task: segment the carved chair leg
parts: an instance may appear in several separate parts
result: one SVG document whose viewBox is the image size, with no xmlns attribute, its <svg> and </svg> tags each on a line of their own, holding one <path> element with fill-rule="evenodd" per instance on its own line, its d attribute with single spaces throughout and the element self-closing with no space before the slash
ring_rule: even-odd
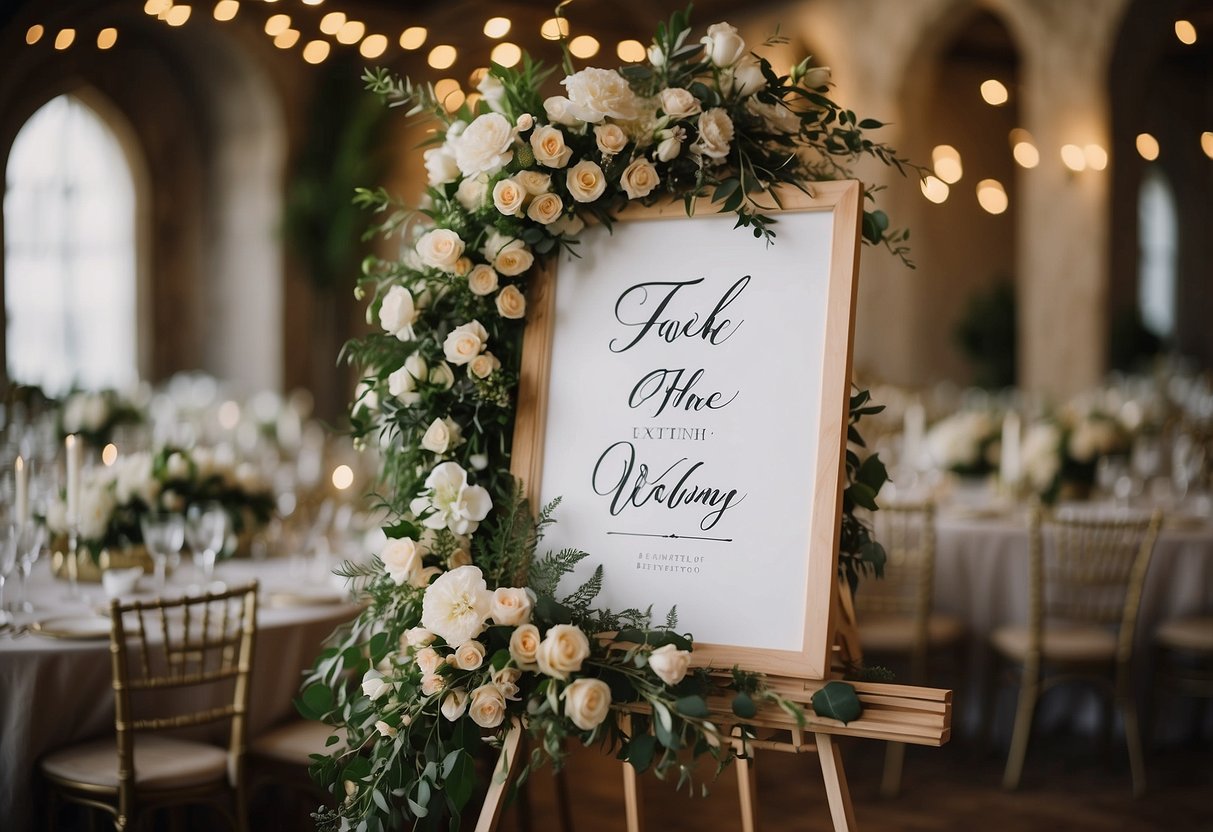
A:
<svg viewBox="0 0 1213 832">
<path fill-rule="evenodd" d="M 1003 788 L 1014 791 L 1019 785 L 1031 732 L 1036 703 L 1039 696 L 1040 678 L 1040 671 L 1037 666 L 1028 664 L 1024 667 L 1011 743 L 1003 779 Z"/>
<path fill-rule="evenodd" d="M 1146 791 L 1146 775 L 1143 749 L 1137 710 L 1130 680 L 1126 672 L 1118 681 L 1116 699 L 1123 720 L 1126 742 L 1128 749 L 1134 796 L 1141 797 Z"/>
</svg>

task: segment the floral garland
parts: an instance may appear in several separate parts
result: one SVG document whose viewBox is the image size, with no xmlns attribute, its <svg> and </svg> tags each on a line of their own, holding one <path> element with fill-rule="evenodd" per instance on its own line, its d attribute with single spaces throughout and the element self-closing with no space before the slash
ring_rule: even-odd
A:
<svg viewBox="0 0 1213 832">
<path fill-rule="evenodd" d="M 800 708 L 765 689 L 759 676 L 735 670 L 728 678 L 689 668 L 693 645 L 672 611 L 656 625 L 649 610 L 604 611 L 592 607 L 603 580 L 602 568 L 569 595 L 558 593 L 559 582 L 586 554 L 570 550 L 536 556 L 553 504 L 534 517 L 508 471 L 527 276 L 537 259 L 576 249 L 577 235 L 588 220 L 607 224 L 625 205 L 681 198 L 690 214 L 702 199 L 770 243 L 776 235 L 779 188 L 850 176 L 849 165 L 865 154 L 901 169 L 908 163 L 864 134 L 881 123 L 860 119 L 828 98 L 829 71 L 803 61 L 781 76 L 726 23 L 713 24 L 701 40 L 693 41 L 686 12 L 659 26 L 644 65 L 574 72 L 566 49 L 564 94 L 545 98 L 539 92 L 549 72 L 526 56 L 516 69 L 494 65 L 479 84 L 481 100 L 450 115 L 431 89 L 377 70 L 366 74 L 367 87 L 414 116 L 430 115 L 440 120 L 425 158 L 429 184 L 423 208 L 410 211 L 381 189 L 359 191 L 355 200 L 379 217 L 369 234 L 401 241 L 399 258 L 367 257 L 355 296 L 368 301 L 367 321 L 382 330 L 347 344 L 344 356 L 362 370 L 350 418 L 356 442 L 378 445 L 384 461 L 381 502 L 391 516 L 384 547 L 366 567 L 346 563 L 340 573 L 364 585 L 368 608 L 332 640 L 306 681 L 298 704 L 303 714 L 345 729 L 331 757 L 318 759 L 312 772 L 340 801 L 317 815 L 322 828 L 384 829 L 408 823 L 434 829 L 462 811 L 474 788 L 474 756 L 485 745 L 499 745 L 506 723 L 519 718 L 536 739 L 532 762 L 563 757 L 567 737 L 604 745 L 637 767 L 691 782 L 693 759 L 706 754 L 723 767 L 733 748 L 709 717 L 708 697 L 727 693 L 735 719 L 750 719 L 765 700 L 800 718 Z M 880 573 L 885 556 L 854 509 L 871 508 L 886 476 L 878 457 L 847 450 L 840 569 L 853 583 L 861 573 Z M 862 235 L 905 259 L 907 233 L 891 230 L 883 212 L 867 210 Z M 879 410 L 861 391 L 851 398 L 851 443 L 863 446 L 855 422 Z M 623 732 L 617 707 L 634 701 L 650 709 Z"/>
</svg>

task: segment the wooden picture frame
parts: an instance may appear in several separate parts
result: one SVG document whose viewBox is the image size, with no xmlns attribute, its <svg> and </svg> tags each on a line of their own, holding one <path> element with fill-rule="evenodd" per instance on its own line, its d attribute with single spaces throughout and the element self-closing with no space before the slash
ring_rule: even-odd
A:
<svg viewBox="0 0 1213 832">
<path fill-rule="evenodd" d="M 565 498 L 543 549 L 574 545 L 590 551 L 589 563 L 605 561 L 595 553 L 595 543 L 606 541 L 597 521 L 583 527 L 596 529 L 588 535 L 577 525 L 592 514 L 569 505 L 570 493 L 586 488 L 585 472 L 577 468 L 575 477 L 556 476 L 572 456 L 584 454 L 595 433 L 618 429 L 649 432 L 634 425 L 595 425 L 593 421 L 610 409 L 574 399 L 583 392 L 618 385 L 613 370 L 589 383 L 578 362 L 599 367 L 647 337 L 656 349 L 698 349 L 694 338 L 719 349 L 712 357 L 746 349 L 752 356 L 765 336 L 780 344 L 769 365 L 732 366 L 726 374 L 739 385 L 763 374 L 778 373 L 783 390 L 800 406 L 767 406 L 771 421 L 756 428 L 769 446 L 772 434 L 786 437 L 787 455 L 775 450 L 780 458 L 748 459 L 743 442 L 724 430 L 718 446 L 722 455 L 733 454 L 737 464 L 716 465 L 718 469 L 789 476 L 792 480 L 776 495 L 796 508 L 761 523 L 750 521 L 736 533 L 786 539 L 795 526 L 794 545 L 763 547 L 761 537 L 716 537 L 608 531 L 604 534 L 673 539 L 668 545 L 717 546 L 703 560 L 719 565 L 721 578 L 686 578 L 700 582 L 678 606 L 684 615 L 689 606 L 701 625 L 714 623 L 709 610 L 718 609 L 720 618 L 736 622 L 763 617 L 791 622 L 767 637 L 756 630 L 739 643 L 720 637 L 703 639 L 692 620 L 680 619 L 679 631 L 690 630 L 696 637 L 695 661 L 724 669 L 736 665 L 748 670 L 813 681 L 828 676 L 833 635 L 831 616 L 837 584 L 837 554 L 842 507 L 843 463 L 848 417 L 860 222 L 862 214 L 862 186 L 856 181 L 812 183 L 809 195 L 795 190 L 781 190 L 774 245 L 768 246 L 743 229 L 734 230 L 732 214 L 716 214 L 707 206 L 688 219 L 681 201 L 624 210 L 609 238 L 602 228 L 585 231 L 578 261 L 564 253 L 536 275 L 530 285 L 511 467 L 534 507 L 559 494 Z M 706 275 L 719 263 L 745 263 L 746 276 L 733 283 L 709 316 L 678 321 L 665 330 L 657 326 L 657 314 L 692 292 L 724 285 L 715 276 L 679 281 L 660 270 L 668 267 L 670 254 L 665 245 L 654 246 L 654 235 L 669 239 L 669 248 L 680 250 Z M 614 321 L 639 332 L 629 345 L 613 338 L 610 357 L 603 358 L 602 304 L 570 307 L 558 318 L 564 272 L 569 305 L 578 292 L 615 294 Z M 655 509 L 664 497 L 670 509 L 685 478 L 676 486 L 640 505 L 637 490 L 617 505 L 626 488 L 627 471 L 640 470 L 634 482 L 646 485 L 648 472 L 642 463 L 636 470 L 624 460 L 621 478 L 608 512 L 635 508 L 630 517 Z M 760 594 L 754 595 L 748 582 L 724 576 L 727 570 L 737 571 L 739 559 L 754 556 L 780 558 L 768 573 L 752 575 Z M 720 514 L 706 522 L 717 523 L 732 506 L 723 489 L 703 488 L 700 505 L 718 508 Z M 663 368 L 657 382 L 635 383 L 627 402 L 651 397 L 673 370 Z M 592 496 L 607 498 L 599 486 L 599 468 L 614 471 L 618 460 L 603 453 L 593 467 Z M 673 396 L 706 408 L 704 419 L 716 418 L 707 394 L 694 398 L 686 381 Z M 607 597 L 604 606 L 647 605 L 655 600 L 637 591 L 635 599 Z M 635 316 L 625 321 L 620 312 L 646 305 L 655 312 L 646 324 Z M 619 563 L 605 560 L 608 591 L 621 575 Z M 652 301 L 649 288 L 670 285 L 664 304 Z M 742 305 L 742 291 L 763 299 L 767 306 Z M 781 601 L 769 610 L 761 599 L 767 591 L 780 594 Z M 788 575 L 804 577 L 803 594 L 782 575 L 786 566 Z M 623 275 L 648 277 L 619 292 Z M 743 407 L 755 408 L 762 394 L 746 395 L 739 400 Z M 740 386 L 731 400 L 724 391 L 715 401 L 722 409 L 741 394 Z M 753 316 L 756 308 L 764 319 L 724 319 L 724 314 Z M 747 334 L 732 346 L 723 343 L 744 328 Z M 745 513 L 764 503 L 762 494 L 756 494 Z M 784 269 L 793 269 L 807 276 L 797 283 Z M 659 600 L 655 607 L 655 620 L 660 622 L 665 610 Z M 569 319 L 583 315 L 581 309 L 595 309 L 584 322 Z M 663 408 L 679 382 L 673 381 L 665 393 Z M 647 262 L 657 254 L 666 259 L 666 266 Z M 737 510 L 729 521 L 736 525 L 745 514 Z M 751 492 L 747 491 L 734 503 L 738 509 Z M 631 252 L 628 240 L 644 238 Z M 592 276 L 606 282 L 596 285 L 586 277 Z M 660 557 L 687 557 L 673 552 Z M 798 386 L 801 376 L 813 380 Z M 763 277 L 763 269 L 778 277 Z M 655 409 L 659 417 L 672 413 Z M 558 540 L 549 547 L 552 532 Z M 561 350 L 554 363 L 553 349 Z M 688 539 L 710 542 L 689 544 Z M 770 575 L 770 586 L 761 584 Z"/>
</svg>

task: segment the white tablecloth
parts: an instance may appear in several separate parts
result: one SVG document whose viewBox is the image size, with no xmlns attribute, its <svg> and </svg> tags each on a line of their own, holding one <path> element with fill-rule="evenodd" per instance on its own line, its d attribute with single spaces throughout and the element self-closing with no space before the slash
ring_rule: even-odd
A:
<svg viewBox="0 0 1213 832">
<path fill-rule="evenodd" d="M 0 637 L 0 827 L 17 832 L 45 825 L 34 813 L 32 792 L 38 759 L 53 749 L 113 733 L 114 715 L 108 640 L 56 640 L 31 633 L 16 638 Z M 325 575 L 307 572 L 297 561 L 271 560 L 259 562 L 233 561 L 219 564 L 215 577 L 232 586 L 259 579 L 261 592 L 248 724 L 249 739 L 294 715 L 292 699 L 297 693 L 302 672 L 311 665 L 324 638 L 339 624 L 356 614 L 356 606 L 324 597 Z M 40 562 L 31 581 L 30 595 L 37 608 L 34 613 L 18 616 L 18 622 L 100 610 L 107 602 L 99 585 L 81 585 L 86 598 L 81 602 L 65 601 L 67 583 L 51 579 L 46 562 Z M 167 594 L 180 594 L 185 587 L 171 583 Z M 183 584 L 190 571 L 182 569 Z M 314 603 L 305 603 L 310 593 Z"/>
</svg>

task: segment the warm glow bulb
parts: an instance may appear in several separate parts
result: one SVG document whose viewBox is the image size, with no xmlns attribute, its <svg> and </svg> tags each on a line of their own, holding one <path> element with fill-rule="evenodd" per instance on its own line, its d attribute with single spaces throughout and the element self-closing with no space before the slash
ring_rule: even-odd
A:
<svg viewBox="0 0 1213 832">
<path fill-rule="evenodd" d="M 331 12 L 324 15 L 321 20 L 319 26 L 319 30 L 324 34 L 332 36 L 337 34 L 346 21 L 346 17 L 344 13 L 340 12 Z"/>
<path fill-rule="evenodd" d="M 269 17 L 266 22 L 264 28 L 265 33 L 271 37 L 276 36 L 290 28 L 291 22 L 290 16 L 286 14 L 274 14 Z"/>
<path fill-rule="evenodd" d="M 1195 43 L 1197 39 L 1197 33 L 1195 27 L 1189 20 L 1176 20 L 1174 27 L 1176 36 L 1180 41 L 1186 45 L 1191 45 Z"/>
<path fill-rule="evenodd" d="M 639 62 L 644 60 L 646 56 L 646 50 L 643 44 L 635 40 L 623 40 L 618 43 L 616 52 L 620 60 L 629 63 Z"/>
<path fill-rule="evenodd" d="M 1060 153 L 1063 164 L 1072 171 L 1079 172 L 1085 169 L 1087 164 L 1086 156 L 1082 148 L 1073 144 L 1066 144 L 1061 148 Z"/>
<path fill-rule="evenodd" d="M 273 41 L 275 47 L 282 49 L 289 49 L 296 45 L 300 39 L 301 35 L 301 31 L 294 29 L 288 29 L 276 35 Z"/>
<path fill-rule="evenodd" d="M 369 59 L 377 58 L 384 54 L 388 46 L 388 41 L 387 37 L 381 34 L 370 34 L 360 44 L 359 51 L 362 56 Z"/>
<path fill-rule="evenodd" d="M 178 27 L 184 25 L 189 19 L 192 9 L 189 5 L 174 5 L 169 9 L 165 15 L 165 21 L 171 26 Z"/>
<path fill-rule="evenodd" d="M 451 45 L 443 44 L 434 47 L 429 53 L 427 60 L 430 67 L 437 69 L 447 69 L 455 63 L 457 56 L 457 50 Z"/>
<path fill-rule="evenodd" d="M 101 455 L 101 462 L 107 467 L 112 466 L 116 461 L 118 457 L 118 449 L 116 445 L 112 443 L 108 443 L 103 449 Z"/>
<path fill-rule="evenodd" d="M 415 50 L 421 47 L 424 43 L 428 34 L 426 27 L 414 26 L 404 30 L 399 39 L 399 45 L 406 50 Z"/>
<path fill-rule="evenodd" d="M 71 46 L 75 39 L 75 29 L 70 28 L 66 28 L 59 31 L 56 36 L 54 44 L 55 49 L 60 50 L 66 50 Z"/>
<path fill-rule="evenodd" d="M 963 177 L 963 169 L 960 154 L 955 148 L 949 145 L 940 145 L 933 148 L 932 156 L 935 175 L 945 183 L 953 185 Z"/>
<path fill-rule="evenodd" d="M 1006 103 L 1009 98 L 1008 88 L 1002 83 L 995 79 L 988 79 L 981 84 L 980 89 L 981 96 L 985 102 L 993 106 L 1000 106 Z"/>
<path fill-rule="evenodd" d="M 490 57 L 493 62 L 505 67 L 512 67 L 516 65 L 521 58 L 522 53 L 519 46 L 511 42 L 501 42 L 494 47 L 491 53 Z"/>
<path fill-rule="evenodd" d="M 1084 146 L 1084 154 L 1087 167 L 1093 170 L 1100 171 L 1106 169 L 1108 162 L 1108 153 L 1100 144 L 1092 143 Z"/>
<path fill-rule="evenodd" d="M 466 97 L 462 90 L 456 90 L 444 98 L 442 102 L 445 109 L 451 113 L 458 111 L 461 106 L 465 103 Z"/>
<path fill-rule="evenodd" d="M 302 0 L 304 5 L 313 6 L 318 6 L 322 4 L 325 0 Z"/>
<path fill-rule="evenodd" d="M 36 24 L 29 27 L 27 31 L 25 39 L 27 44 L 32 45 L 38 42 L 43 36 L 45 29 L 43 25 L 39 24 Z"/>
<path fill-rule="evenodd" d="M 170 8 L 172 4 L 172 0 L 147 0 L 144 6 L 144 12 L 151 16 L 160 16 Z"/>
<path fill-rule="evenodd" d="M 111 48 L 116 44 L 118 35 L 117 29 L 112 27 L 108 27 L 103 29 L 98 33 L 97 42 L 98 49 L 103 50 L 107 50 Z"/>
<path fill-rule="evenodd" d="M 438 101 L 442 101 L 451 94 L 460 90 L 460 85 L 459 81 L 453 78 L 442 78 L 434 84 L 434 94 Z"/>
<path fill-rule="evenodd" d="M 346 45 L 351 45 L 360 41 L 363 37 L 366 31 L 366 27 L 363 22 L 355 20 L 348 20 L 339 30 L 334 38 L 340 43 Z"/>
<path fill-rule="evenodd" d="M 323 40 L 312 40 L 305 46 L 302 54 L 305 61 L 311 64 L 318 64 L 324 61 L 328 57 L 330 50 L 330 46 L 328 42 Z"/>
<path fill-rule="evenodd" d="M 1034 168 L 1039 164 L 1040 158 L 1039 152 L 1035 146 L 1028 141 L 1020 141 L 1015 144 L 1012 151 L 1015 161 L 1023 167 L 1029 169 Z"/>
<path fill-rule="evenodd" d="M 239 9 L 239 4 L 238 0 L 220 0 L 216 4 L 213 11 L 213 16 L 215 20 L 223 22 L 232 20 L 236 15 Z"/>
<path fill-rule="evenodd" d="M 937 204 L 943 203 L 948 198 L 949 192 L 949 186 L 936 176 L 928 175 L 921 181 L 920 185 L 923 195 L 930 201 Z"/>
<path fill-rule="evenodd" d="M 598 40 L 591 36 L 587 35 L 581 35 L 572 39 L 569 44 L 569 50 L 576 57 L 585 59 L 592 57 L 598 53 L 600 46 Z"/>
<path fill-rule="evenodd" d="M 487 67 L 478 67 L 470 72 L 468 82 L 470 87 L 477 87 L 483 79 L 488 74 L 489 68 Z"/>
<path fill-rule="evenodd" d="M 333 485 L 339 490 L 345 490 L 351 487 L 355 478 L 352 470 L 349 465 L 341 464 L 336 467 L 333 471 L 331 480 Z"/>
<path fill-rule="evenodd" d="M 1136 148 L 1140 156 L 1147 161 L 1152 161 L 1158 158 L 1160 151 L 1159 143 L 1155 137 L 1148 133 L 1143 133 L 1138 134 L 1135 142 Z"/>
<path fill-rule="evenodd" d="M 1202 150 L 1209 158 L 1213 159 L 1213 132 L 1206 131 L 1201 134 L 1200 142 Z"/>
<path fill-rule="evenodd" d="M 568 20 L 564 18 L 548 18 L 541 26 L 540 33 L 543 38 L 549 40 L 558 40 L 568 36 L 569 32 Z"/>
<path fill-rule="evenodd" d="M 486 21 L 483 28 L 483 32 L 487 37 L 497 39 L 505 36 L 509 31 L 511 27 L 511 19 L 504 17 L 493 17 Z"/>
<path fill-rule="evenodd" d="M 1008 206 L 1008 198 L 1002 185 L 999 181 L 992 179 L 980 180 L 977 186 L 977 196 L 979 204 L 984 210 L 991 214 L 997 215 L 1006 211 Z"/>
</svg>

